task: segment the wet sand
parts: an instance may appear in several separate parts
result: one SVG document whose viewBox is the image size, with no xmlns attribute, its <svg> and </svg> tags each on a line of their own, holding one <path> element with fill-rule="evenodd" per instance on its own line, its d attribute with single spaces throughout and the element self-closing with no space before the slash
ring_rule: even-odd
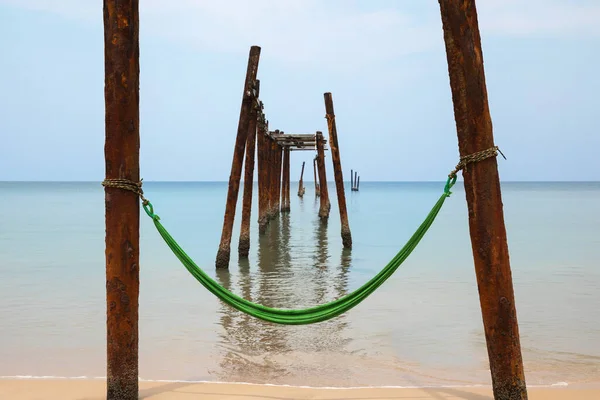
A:
<svg viewBox="0 0 600 400">
<path fill-rule="evenodd" d="M 183 400 L 199 398 L 217 400 L 233 399 L 237 400 L 252 399 L 262 399 L 281 400 L 304 399 L 338 400 L 345 399 L 372 399 L 383 400 L 387 399 L 454 400 L 493 400 L 491 388 L 450 387 L 452 388 L 354 388 L 350 389 L 312 388 L 242 384 L 218 383 L 158 382 L 140 382 L 140 399 L 170 400 Z M 31 400 L 37 399 L 54 400 L 100 400 L 106 398 L 106 380 L 65 379 L 61 380 L 43 379 L 0 379 L 0 399 Z M 529 400 L 600 400 L 600 388 L 589 388 L 528 388 Z"/>
</svg>

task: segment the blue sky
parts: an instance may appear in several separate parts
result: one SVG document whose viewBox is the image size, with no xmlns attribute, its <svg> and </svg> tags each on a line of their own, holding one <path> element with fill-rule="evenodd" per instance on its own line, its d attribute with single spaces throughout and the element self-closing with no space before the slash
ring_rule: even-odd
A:
<svg viewBox="0 0 600 400">
<path fill-rule="evenodd" d="M 360 171 L 362 181 L 418 181 L 443 180 L 459 158 L 439 11 L 438 1 L 335 1 L 301 0 L 207 1 L 175 0 L 168 5 L 162 0 L 142 0 L 140 5 L 141 77 L 141 167 L 144 180 L 228 180 L 249 46 L 262 46 L 259 76 L 270 127 L 292 133 L 327 132 L 322 93 L 332 91 L 336 112 L 343 169 L 348 181 L 350 168 Z M 481 0 L 477 1 L 488 89 L 495 139 L 509 160 L 499 159 L 501 180 L 600 180 L 600 23 L 600 2 L 568 0 Z M 0 180 L 102 180 L 104 176 L 104 80 L 102 0 L 0 0 Z M 292 158 L 292 180 L 297 180 L 302 161 L 312 162 L 313 152 L 295 152 Z M 328 177 L 332 178 L 332 168 L 328 160 Z"/>
</svg>

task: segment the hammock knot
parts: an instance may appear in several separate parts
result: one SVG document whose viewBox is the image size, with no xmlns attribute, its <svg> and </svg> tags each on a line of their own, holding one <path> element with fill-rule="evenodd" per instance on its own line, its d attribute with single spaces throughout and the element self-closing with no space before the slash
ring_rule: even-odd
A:
<svg viewBox="0 0 600 400">
<path fill-rule="evenodd" d="M 453 171 L 448 175 L 449 179 L 454 179 L 459 171 L 465 169 L 468 164 L 477 162 L 482 161 L 488 158 L 495 157 L 498 155 L 498 152 L 506 159 L 504 155 L 500 150 L 498 146 L 495 146 L 488 149 L 460 157 L 459 163 L 458 163 Z"/>
<path fill-rule="evenodd" d="M 126 179 L 106 179 L 102 182 L 102 186 L 116 188 L 130 191 L 138 195 L 142 201 L 142 205 L 146 206 L 149 202 L 144 196 L 142 186 L 142 180 L 136 182 Z"/>
</svg>

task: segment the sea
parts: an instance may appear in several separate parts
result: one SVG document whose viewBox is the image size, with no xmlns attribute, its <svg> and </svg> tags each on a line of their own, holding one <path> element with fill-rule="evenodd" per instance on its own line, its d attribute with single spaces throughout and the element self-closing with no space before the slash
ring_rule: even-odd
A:
<svg viewBox="0 0 600 400">
<path fill-rule="evenodd" d="M 424 239 L 391 278 L 365 301 L 342 316 L 315 325 L 283 326 L 257 320 L 227 306 L 202 287 L 171 252 L 146 214 L 141 211 L 140 240 L 139 373 L 141 379 L 253 383 L 321 387 L 403 386 L 456 386 L 489 385 L 491 381 L 469 233 L 465 193 L 460 180 Z M 343 250 L 335 185 L 328 185 L 331 207 L 328 223 L 320 223 L 313 182 L 307 182 L 304 197 L 297 197 L 298 182 L 291 184 L 291 212 L 272 220 L 263 236 L 258 234 L 256 183 L 254 189 L 249 259 L 237 259 L 242 194 L 238 202 L 229 270 L 215 270 L 215 258 L 221 234 L 227 189 L 227 182 L 146 182 L 143 189 L 165 227 L 197 264 L 222 285 L 249 300 L 272 307 L 298 309 L 331 301 L 361 286 L 385 266 L 411 236 L 442 193 L 445 182 L 362 182 L 358 192 L 345 185 L 353 248 Z M 104 190 L 99 182 L 4 182 L 0 184 L 0 377 L 106 377 L 106 336 Z M 502 182 L 502 195 L 526 380 L 529 386 L 600 384 L 600 182 Z"/>
</svg>

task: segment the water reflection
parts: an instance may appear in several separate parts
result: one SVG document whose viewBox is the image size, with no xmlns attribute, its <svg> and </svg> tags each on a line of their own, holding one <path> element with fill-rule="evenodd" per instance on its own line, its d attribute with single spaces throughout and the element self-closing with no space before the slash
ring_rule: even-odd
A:
<svg viewBox="0 0 600 400">
<path fill-rule="evenodd" d="M 294 249 L 305 244 L 293 235 L 290 224 L 290 214 L 284 214 L 271 221 L 264 235 L 260 236 L 258 241 L 256 270 L 251 267 L 252 261 L 241 260 L 237 269 L 230 272 L 223 270 L 217 271 L 217 278 L 222 285 L 247 299 L 267 306 L 281 308 L 300 308 L 324 303 L 345 295 L 348 290 L 348 274 L 351 261 L 350 252 L 344 250 L 336 263 L 329 254 L 327 232 L 327 224 L 321 223 L 316 214 L 313 224 L 314 252 L 308 254 Z M 315 325 L 301 326 L 284 326 L 257 320 L 221 303 L 219 320 L 222 328 L 219 333 L 220 361 L 220 370 L 215 372 L 219 380 L 264 383 L 281 383 L 292 382 L 302 376 L 325 376 L 329 363 L 341 364 L 326 355 L 340 355 L 348 352 L 345 348 L 349 340 L 344 336 L 348 323 L 345 315 Z"/>
</svg>

